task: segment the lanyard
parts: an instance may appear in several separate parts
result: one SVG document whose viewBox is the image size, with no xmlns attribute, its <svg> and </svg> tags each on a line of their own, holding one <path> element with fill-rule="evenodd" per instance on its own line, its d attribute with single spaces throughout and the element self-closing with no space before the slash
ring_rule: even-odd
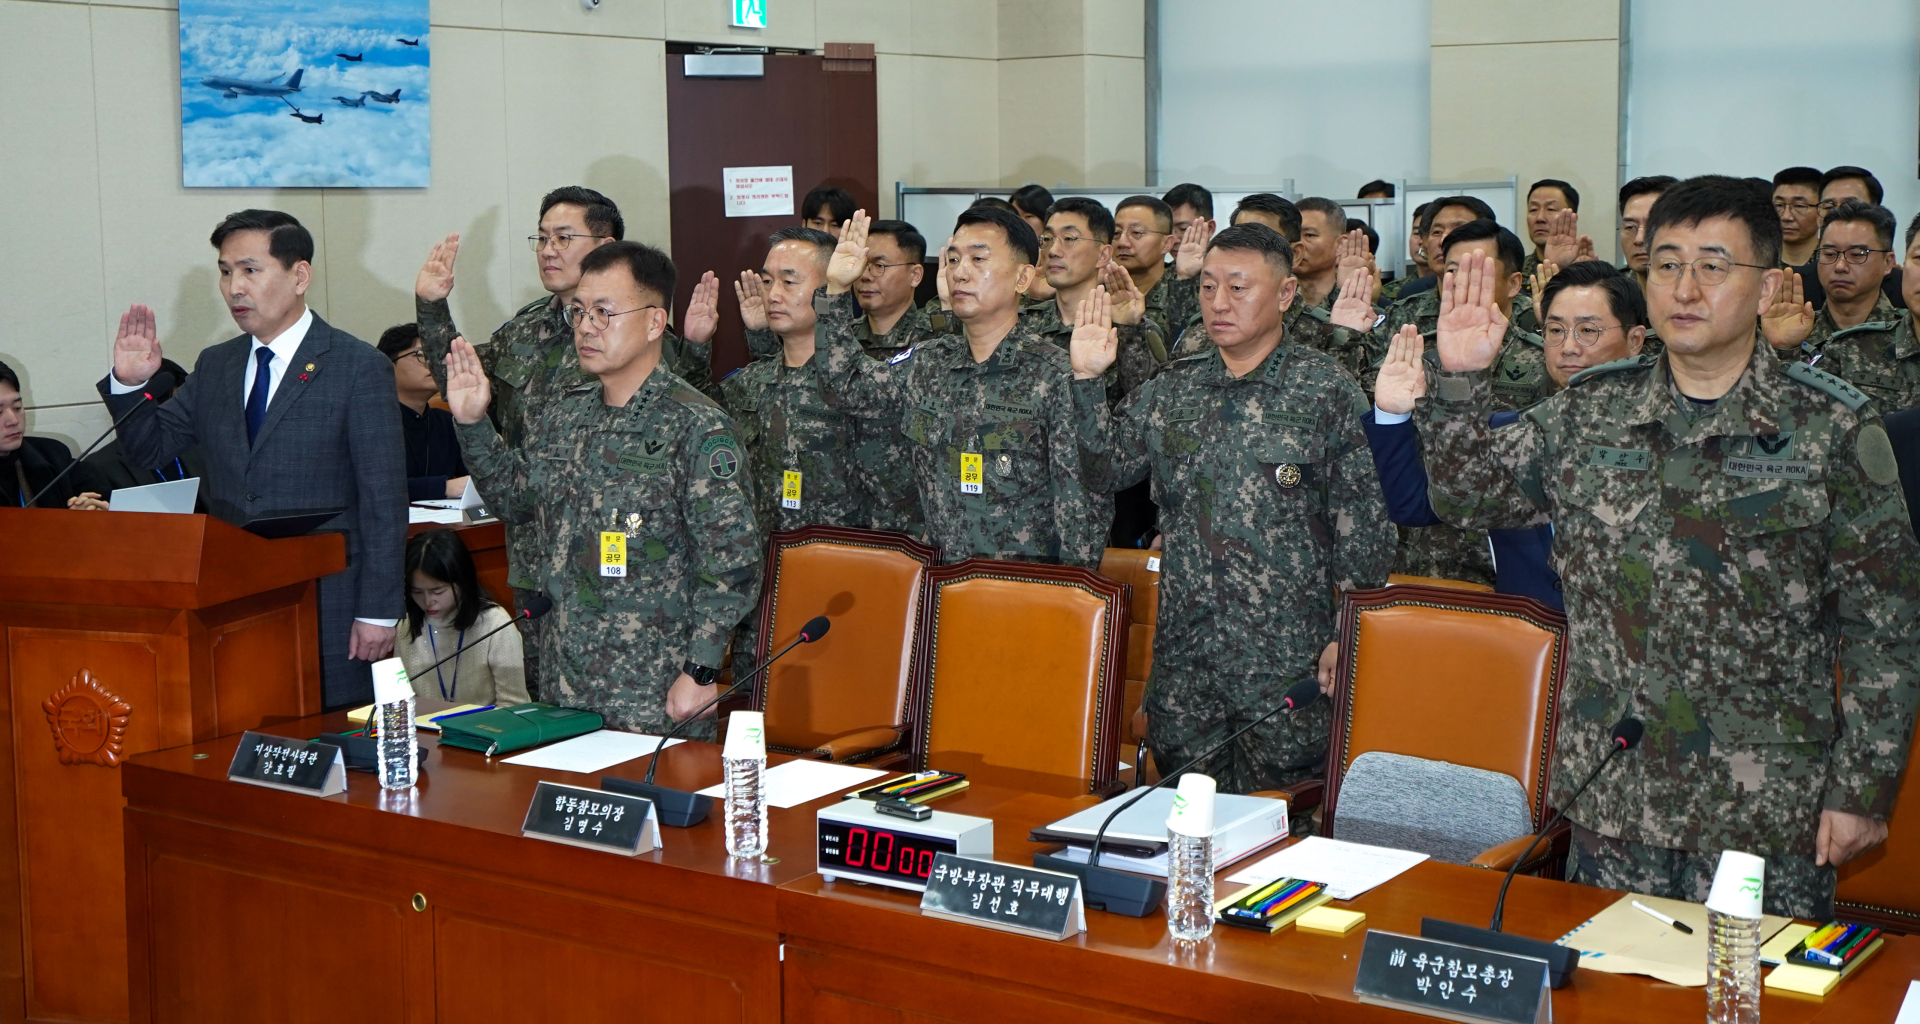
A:
<svg viewBox="0 0 1920 1024">
<path fill-rule="evenodd" d="M 184 480 L 186 476 L 183 465 L 177 456 L 174 460 L 175 469 L 180 473 L 178 479 Z M 169 478 L 161 468 L 156 468 L 152 470 L 162 482 L 167 482 L 174 478 Z"/>
<path fill-rule="evenodd" d="M 464 630 L 460 630 L 457 638 L 455 655 L 453 661 L 455 668 L 451 694 L 441 672 L 441 666 L 435 665 L 436 678 L 443 700 L 452 701 L 457 693 L 458 674 L 460 667 L 459 656 L 464 648 Z M 428 622 L 430 647 L 437 663 L 439 659 L 435 639 L 436 629 L 430 621 Z"/>
</svg>

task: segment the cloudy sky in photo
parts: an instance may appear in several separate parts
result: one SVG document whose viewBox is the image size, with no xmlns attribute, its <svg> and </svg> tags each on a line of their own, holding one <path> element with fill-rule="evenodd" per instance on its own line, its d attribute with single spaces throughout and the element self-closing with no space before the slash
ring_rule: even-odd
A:
<svg viewBox="0 0 1920 1024">
<path fill-rule="evenodd" d="M 430 78 L 427 0 L 334 3 L 321 0 L 180 0 L 183 182 L 190 187 L 426 187 L 430 182 Z M 226 100 L 221 90 L 200 83 L 213 76 L 285 82 L 304 68 L 299 91 L 283 99 L 242 95 Z M 382 104 L 362 94 L 372 91 L 389 94 L 400 89 L 400 103 Z M 294 110 L 325 118 L 322 124 L 305 123 L 293 116 Z M 360 62 L 342 61 L 336 53 L 363 56 Z M 400 44 L 401 37 L 420 40 L 418 48 Z M 366 103 L 349 108 L 335 97 Z"/>
</svg>

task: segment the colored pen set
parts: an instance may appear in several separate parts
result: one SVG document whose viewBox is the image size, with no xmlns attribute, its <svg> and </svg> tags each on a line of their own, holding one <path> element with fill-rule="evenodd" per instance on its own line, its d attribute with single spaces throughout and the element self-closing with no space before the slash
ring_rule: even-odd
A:
<svg viewBox="0 0 1920 1024">
<path fill-rule="evenodd" d="M 961 773 L 926 771 L 894 779 L 847 794 L 847 799 L 859 799 L 876 800 L 897 798 L 912 803 L 922 803 L 968 788 L 967 777 Z"/>
<path fill-rule="evenodd" d="M 1880 929 L 1865 925 L 1835 921 L 1825 925 L 1806 937 L 1787 957 L 1787 963 L 1798 963 L 1833 970 L 1843 969 L 1853 960 L 1869 950 L 1882 933 Z"/>
<path fill-rule="evenodd" d="M 1325 902 L 1325 884 L 1290 878 L 1282 878 L 1266 885 L 1253 887 L 1245 894 L 1220 910 L 1221 923 L 1270 931 L 1304 910 Z"/>
</svg>

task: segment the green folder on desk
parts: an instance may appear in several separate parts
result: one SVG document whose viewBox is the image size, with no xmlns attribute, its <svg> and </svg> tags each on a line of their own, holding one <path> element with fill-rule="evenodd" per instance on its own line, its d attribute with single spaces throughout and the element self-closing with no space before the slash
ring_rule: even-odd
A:
<svg viewBox="0 0 1920 1024">
<path fill-rule="evenodd" d="M 592 732 L 603 727 L 603 717 L 591 711 L 558 707 L 544 703 L 531 703 L 460 716 L 441 722 L 440 744 L 480 751 L 490 757 Z"/>
</svg>

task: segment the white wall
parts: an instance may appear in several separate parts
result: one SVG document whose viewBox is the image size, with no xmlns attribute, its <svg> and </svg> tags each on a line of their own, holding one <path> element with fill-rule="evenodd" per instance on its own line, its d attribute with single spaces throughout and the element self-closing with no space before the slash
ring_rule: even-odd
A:
<svg viewBox="0 0 1920 1024">
<path fill-rule="evenodd" d="M 1159 19 L 1160 113 L 1157 157 L 1162 186 L 1190 180 L 1207 186 L 1270 185 L 1290 177 L 1301 194 L 1346 198 L 1372 178 L 1426 180 L 1429 164 L 1430 0 L 1368 0 L 1364 3 L 1329 3 L 1324 0 L 1162 0 Z"/>
<path fill-rule="evenodd" d="M 1885 203 L 1903 224 L 1920 210 L 1920 185 L 1915 169 L 1920 100 L 1920 5 L 1911 0 L 1851 0 L 1837 5 L 1812 5 L 1796 0 L 1632 0 L 1629 26 L 1631 65 L 1626 112 L 1626 175 L 1715 173 L 1769 177 L 1785 166 L 1859 165 L 1875 173 L 1886 189 Z"/>
</svg>

